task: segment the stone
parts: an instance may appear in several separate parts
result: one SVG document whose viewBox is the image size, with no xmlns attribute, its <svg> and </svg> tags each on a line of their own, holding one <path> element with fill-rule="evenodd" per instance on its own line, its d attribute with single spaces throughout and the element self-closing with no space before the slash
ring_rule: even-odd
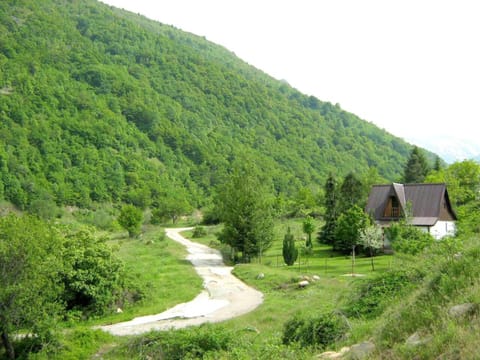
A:
<svg viewBox="0 0 480 360">
<path fill-rule="evenodd" d="M 360 360 L 367 359 L 375 350 L 375 344 L 369 341 L 365 341 L 363 342 L 358 344 L 352 345 L 349 352 L 348 353 L 348 359 L 356 360 Z"/>
<path fill-rule="evenodd" d="M 265 278 L 265 277 L 264 273 L 259 273 L 256 278 L 257 280 L 261 280 Z"/>
<path fill-rule="evenodd" d="M 305 280 L 303 280 L 299 282 L 298 285 L 300 288 L 304 288 L 308 286 L 310 284 L 309 281 Z"/>
<path fill-rule="evenodd" d="M 312 278 L 313 281 L 317 281 L 321 279 L 320 278 L 318 275 L 313 275 Z"/>
<path fill-rule="evenodd" d="M 422 338 L 418 332 L 416 332 L 413 334 L 406 340 L 405 345 L 410 347 L 414 347 L 426 344 L 427 343 L 432 339 L 431 336 L 424 337 Z"/>
<path fill-rule="evenodd" d="M 252 332 L 259 334 L 260 332 L 256 327 L 252 326 L 248 326 L 244 328 L 245 331 Z"/>
<path fill-rule="evenodd" d="M 348 347 L 344 347 L 338 352 L 332 351 L 328 351 L 318 355 L 316 359 L 327 360 L 340 359 L 351 349 Z"/>
<path fill-rule="evenodd" d="M 123 313 L 123 310 L 121 308 L 117 308 L 116 311 L 116 313 Z"/>
<path fill-rule="evenodd" d="M 408 346 L 417 346 L 422 344 L 420 336 L 418 332 L 416 332 L 409 337 L 408 337 L 405 343 Z"/>
<path fill-rule="evenodd" d="M 466 303 L 462 304 L 456 305 L 450 308 L 448 312 L 451 317 L 454 318 L 460 318 L 469 316 L 473 315 L 477 312 L 478 308 L 478 304 L 470 303 Z"/>
</svg>

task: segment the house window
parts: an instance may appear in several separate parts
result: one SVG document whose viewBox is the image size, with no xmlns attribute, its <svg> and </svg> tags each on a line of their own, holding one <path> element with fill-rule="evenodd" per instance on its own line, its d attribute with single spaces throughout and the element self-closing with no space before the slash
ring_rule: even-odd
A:
<svg viewBox="0 0 480 360">
<path fill-rule="evenodd" d="M 391 196 L 386 207 L 384 211 L 384 217 L 389 217 L 396 218 L 400 217 L 400 204 L 398 200 L 395 196 Z"/>
</svg>

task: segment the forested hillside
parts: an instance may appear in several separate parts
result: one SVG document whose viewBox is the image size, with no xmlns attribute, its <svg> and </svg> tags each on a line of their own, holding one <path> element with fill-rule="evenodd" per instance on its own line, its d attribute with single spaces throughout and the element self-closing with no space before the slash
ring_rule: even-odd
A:
<svg viewBox="0 0 480 360">
<path fill-rule="evenodd" d="M 399 179 L 410 150 L 408 144 L 335 105 L 302 94 L 285 83 L 276 80 L 246 64 L 225 49 L 201 38 L 91 0 L 7 0 L 0 3 L 0 196 L 23 209 L 48 208 L 49 204 L 89 207 L 96 202 L 127 202 L 142 207 L 171 198 L 186 198 L 194 206 L 202 206 L 229 169 L 232 160 L 245 152 L 271 177 L 276 191 L 290 197 L 301 186 L 323 183 L 330 171 L 342 176 L 348 172 L 366 173 L 371 166 L 377 168 L 380 175 L 389 180 Z"/>
</svg>

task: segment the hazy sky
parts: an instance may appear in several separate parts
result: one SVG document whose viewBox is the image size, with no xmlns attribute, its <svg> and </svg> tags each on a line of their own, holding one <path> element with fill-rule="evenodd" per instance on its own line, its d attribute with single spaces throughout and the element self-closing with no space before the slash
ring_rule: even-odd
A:
<svg viewBox="0 0 480 360">
<path fill-rule="evenodd" d="M 225 47 L 247 62 L 278 79 L 284 79 L 299 90 L 322 100 L 340 104 L 342 108 L 376 124 L 394 134 L 421 145 L 436 143 L 441 146 L 444 137 L 455 138 L 464 144 L 478 144 L 480 113 L 480 2 L 473 0 L 437 1 L 423 0 L 279 0 L 275 1 L 259 0 L 103 0 L 103 2 L 138 13 L 159 21 L 196 34 Z"/>
</svg>

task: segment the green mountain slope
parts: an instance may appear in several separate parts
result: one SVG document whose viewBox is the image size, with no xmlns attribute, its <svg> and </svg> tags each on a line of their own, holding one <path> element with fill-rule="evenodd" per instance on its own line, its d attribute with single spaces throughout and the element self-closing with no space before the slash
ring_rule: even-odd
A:
<svg viewBox="0 0 480 360">
<path fill-rule="evenodd" d="M 0 2 L 0 196 L 25 209 L 44 201 L 65 205 L 89 206 L 92 202 L 125 201 L 144 206 L 173 192 L 188 193 L 192 204 L 201 205 L 228 170 L 230 162 L 241 153 L 248 153 L 272 177 L 275 189 L 288 195 L 294 193 L 299 186 L 323 182 L 329 171 L 342 175 L 350 171 L 364 172 L 370 167 L 376 167 L 381 175 L 390 180 L 398 179 L 411 147 L 401 140 L 336 106 L 305 95 L 246 64 L 225 49 L 201 38 L 91 0 L 70 1 L 66 0 L 8 0 Z"/>
</svg>

